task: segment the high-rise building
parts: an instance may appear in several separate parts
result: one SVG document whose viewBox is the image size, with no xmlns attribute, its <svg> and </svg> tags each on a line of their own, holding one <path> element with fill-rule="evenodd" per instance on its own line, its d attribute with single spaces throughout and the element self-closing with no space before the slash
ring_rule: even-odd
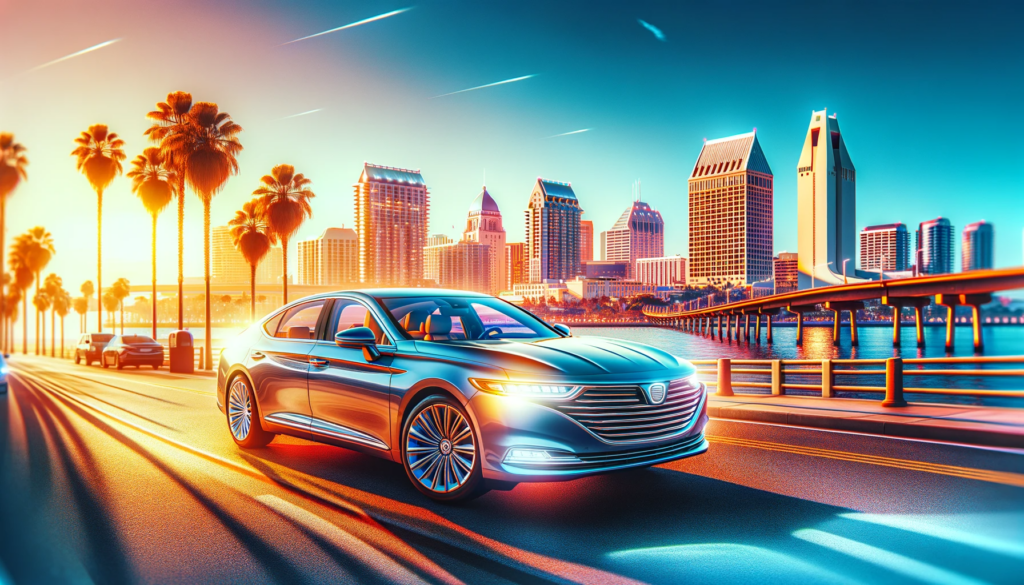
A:
<svg viewBox="0 0 1024 585">
<path fill-rule="evenodd" d="M 515 285 L 526 282 L 526 273 L 524 261 L 525 249 L 525 244 L 521 242 L 506 243 L 505 248 L 506 281 L 505 286 L 505 291 L 513 291 Z"/>
<path fill-rule="evenodd" d="M 481 192 L 471 204 L 467 220 L 467 226 L 462 239 L 468 242 L 476 242 L 488 246 L 490 283 L 488 289 L 483 291 L 494 295 L 503 290 L 505 283 L 505 256 L 504 251 L 506 240 L 506 234 L 502 225 L 502 216 L 496 203 L 484 186 Z"/>
<path fill-rule="evenodd" d="M 426 242 L 429 217 L 429 193 L 420 172 L 365 163 L 358 182 L 354 187 L 356 228 L 359 246 L 360 280 L 368 286 L 415 286 L 424 279 L 423 252 Z"/>
<path fill-rule="evenodd" d="M 642 283 L 653 284 L 660 286 L 685 286 L 687 282 L 687 258 L 680 256 L 672 256 L 640 259 L 635 262 L 634 280 Z"/>
<path fill-rule="evenodd" d="M 214 226 L 211 231 L 211 279 L 215 282 L 223 284 L 249 284 L 251 277 L 250 266 L 238 250 L 234 247 L 230 233 L 230 226 Z M 260 263 L 257 268 L 256 279 L 257 284 L 276 284 L 281 282 L 283 259 L 282 249 L 279 245 L 271 246 L 269 253 Z"/>
<path fill-rule="evenodd" d="M 542 282 L 546 280 L 569 280 L 580 272 L 580 217 L 583 211 L 570 184 L 538 178 L 532 191 L 525 215 L 526 223 L 526 259 L 529 282 Z"/>
<path fill-rule="evenodd" d="M 798 253 L 789 253 L 783 252 L 773 259 L 773 270 L 774 290 L 775 294 L 782 294 L 798 290 L 799 273 L 798 269 L 799 257 Z"/>
<path fill-rule="evenodd" d="M 435 254 L 428 254 L 427 251 L 432 248 L 453 244 L 454 240 L 446 235 L 442 234 L 435 234 L 428 237 L 424 249 L 424 280 L 431 281 L 436 285 L 439 280 L 439 271 L 438 256 Z"/>
<path fill-rule="evenodd" d="M 910 235 L 903 222 L 865 227 L 860 231 L 860 268 L 864 271 L 904 271 L 909 270 L 910 264 L 909 254 L 910 246 Z"/>
<path fill-rule="evenodd" d="M 940 217 L 935 219 L 923 222 L 919 226 L 917 232 L 915 260 L 919 274 L 924 275 L 945 274 L 953 272 L 954 263 L 953 259 L 954 239 L 953 227 L 947 218 Z"/>
<path fill-rule="evenodd" d="M 425 263 L 433 273 L 428 278 L 441 288 L 472 291 L 486 293 L 490 291 L 491 283 L 489 246 L 473 241 L 459 241 L 427 246 L 424 250 Z"/>
<path fill-rule="evenodd" d="M 636 261 L 643 258 L 660 257 L 664 255 L 664 222 L 660 213 L 641 200 L 637 200 L 622 213 L 611 229 L 601 233 L 602 260 L 628 262 L 630 267 L 628 277 L 632 277 L 632 270 Z"/>
<path fill-rule="evenodd" d="M 594 230 L 593 221 L 589 220 L 580 220 L 580 263 L 587 262 L 594 260 Z"/>
<path fill-rule="evenodd" d="M 843 261 L 856 262 L 856 172 L 846 146 L 835 114 L 828 116 L 826 110 L 813 112 L 798 164 L 797 190 L 798 204 L 798 245 L 800 280 L 800 288 L 826 284 L 843 284 L 842 272 Z"/>
<path fill-rule="evenodd" d="M 689 282 L 700 285 L 751 284 L 771 277 L 773 241 L 773 175 L 757 139 L 755 132 L 706 141 L 688 180 L 689 198 Z"/>
<path fill-rule="evenodd" d="M 343 228 L 327 228 L 320 236 L 297 242 L 297 268 L 298 284 L 307 285 L 322 285 L 353 286 L 359 283 L 358 238 L 354 229 Z"/>
<path fill-rule="evenodd" d="M 980 221 L 968 225 L 963 229 L 961 246 L 962 258 L 962 271 L 966 271 L 982 269 L 992 269 L 994 265 L 994 229 L 991 223 Z"/>
</svg>

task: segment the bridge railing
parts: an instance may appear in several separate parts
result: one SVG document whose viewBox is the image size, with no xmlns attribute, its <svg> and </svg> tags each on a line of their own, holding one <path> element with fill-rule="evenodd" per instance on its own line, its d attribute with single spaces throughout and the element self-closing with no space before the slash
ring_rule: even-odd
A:
<svg viewBox="0 0 1024 585">
<path fill-rule="evenodd" d="M 717 360 L 692 360 L 698 374 L 705 378 L 705 383 L 716 388 L 716 394 L 720 396 L 733 396 L 736 388 L 770 390 L 772 395 L 780 396 L 791 390 L 820 393 L 823 398 L 838 398 L 840 392 L 862 394 L 883 394 L 883 406 L 906 406 L 905 393 L 914 394 L 965 397 L 977 397 L 1024 398 L 1024 389 L 999 390 L 944 387 L 906 387 L 906 377 L 930 376 L 942 379 L 972 377 L 1021 377 L 1024 387 L 1024 366 L 1024 356 L 1001 357 L 886 359 L 789 359 L 767 360 L 722 358 Z M 884 377 L 884 386 L 867 385 L 836 384 L 837 376 L 852 377 Z M 953 366 L 940 369 L 933 366 Z M 904 366 L 917 366 L 910 370 Z"/>
</svg>

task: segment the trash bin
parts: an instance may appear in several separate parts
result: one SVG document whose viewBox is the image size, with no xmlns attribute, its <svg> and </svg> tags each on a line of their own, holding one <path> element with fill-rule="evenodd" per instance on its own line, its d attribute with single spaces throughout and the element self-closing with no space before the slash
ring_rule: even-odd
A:
<svg viewBox="0 0 1024 585">
<path fill-rule="evenodd" d="M 194 350 L 193 335 L 188 331 L 176 331 L 169 334 L 169 371 L 177 373 L 194 373 Z"/>
</svg>

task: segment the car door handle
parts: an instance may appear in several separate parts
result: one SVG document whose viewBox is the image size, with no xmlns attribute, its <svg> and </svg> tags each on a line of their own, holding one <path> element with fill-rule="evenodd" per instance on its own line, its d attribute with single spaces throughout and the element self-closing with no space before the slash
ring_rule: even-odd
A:
<svg viewBox="0 0 1024 585">
<path fill-rule="evenodd" d="M 309 362 L 312 366 L 319 367 L 324 367 L 328 365 L 328 360 L 314 357 L 310 357 Z"/>
<path fill-rule="evenodd" d="M 257 360 L 263 359 L 265 356 L 262 352 L 256 351 L 251 353 L 251 357 L 252 359 Z"/>
</svg>

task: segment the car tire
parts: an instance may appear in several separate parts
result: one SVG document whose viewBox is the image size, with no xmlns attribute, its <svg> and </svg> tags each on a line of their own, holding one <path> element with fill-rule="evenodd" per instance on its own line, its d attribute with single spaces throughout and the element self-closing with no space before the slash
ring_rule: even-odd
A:
<svg viewBox="0 0 1024 585">
<path fill-rule="evenodd" d="M 153 364 L 152 367 L 155 370 L 159 370 L 161 366 L 162 365 L 157 364 Z"/>
<path fill-rule="evenodd" d="M 118 354 L 114 354 L 114 365 L 117 370 L 123 370 L 124 366 L 124 364 L 122 363 Z"/>
<path fill-rule="evenodd" d="M 259 407 L 249 381 L 244 375 L 238 374 L 231 381 L 228 386 L 225 411 L 230 434 L 237 445 L 245 449 L 250 449 L 264 447 L 272 441 L 276 434 L 266 431 L 262 428 Z"/>
<path fill-rule="evenodd" d="M 104 368 L 109 368 L 109 364 L 108 363 L 105 355 L 101 354 L 100 358 L 101 366 Z"/>
<path fill-rule="evenodd" d="M 80 352 L 76 352 L 75 355 L 74 362 L 77 366 L 81 364 L 81 356 Z"/>
<path fill-rule="evenodd" d="M 408 477 L 417 490 L 434 500 L 441 502 L 458 502 L 471 500 L 489 491 L 482 477 L 482 460 L 479 436 L 464 408 L 455 399 L 445 395 L 433 395 L 425 399 L 413 408 L 403 425 L 401 437 L 402 463 Z"/>
</svg>

